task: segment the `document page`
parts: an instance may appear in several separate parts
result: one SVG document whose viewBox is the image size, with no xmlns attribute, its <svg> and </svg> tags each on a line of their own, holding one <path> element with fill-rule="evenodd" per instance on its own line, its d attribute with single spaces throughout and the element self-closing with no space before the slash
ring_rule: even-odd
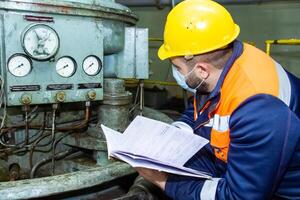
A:
<svg viewBox="0 0 300 200">
<path fill-rule="evenodd" d="M 165 123 L 140 116 L 137 116 L 128 127 L 123 134 L 120 133 L 102 125 L 101 126 L 106 137 L 108 146 L 108 151 L 109 155 L 116 157 L 130 164 L 135 167 L 143 167 L 174 173 L 177 169 L 177 174 L 186 175 L 184 171 L 192 176 L 203 177 L 209 177 L 204 173 L 198 173 L 197 171 L 184 167 L 185 163 L 205 145 L 208 143 L 208 140 L 195 134 L 191 134 L 189 131 L 181 129 Z"/>
<path fill-rule="evenodd" d="M 147 118 L 140 116 L 136 117 L 125 131 L 123 134 L 127 136 L 123 142 L 123 146 L 127 152 L 140 155 L 151 158 L 157 160 L 162 160 L 168 163 L 172 163 L 173 165 L 182 166 L 198 151 L 205 145 L 208 143 L 208 140 L 204 138 L 194 134 L 192 134 L 188 131 L 178 128 L 168 124 Z"/>
<path fill-rule="evenodd" d="M 107 127 L 103 125 L 101 125 L 101 127 L 105 135 L 107 141 L 107 145 L 108 155 L 110 155 L 115 151 L 119 149 L 121 149 L 122 141 L 122 134 L 117 131 L 114 130 Z"/>
<path fill-rule="evenodd" d="M 124 161 L 131 165 L 133 167 L 142 167 L 152 169 L 159 171 L 163 171 L 165 172 L 174 174 L 179 175 L 195 177 L 202 178 L 210 179 L 211 177 L 210 175 L 203 172 L 200 172 L 189 168 L 183 167 L 178 167 L 178 168 L 173 166 L 161 164 L 162 163 L 150 161 L 146 159 L 140 158 L 138 158 L 138 157 L 134 159 L 129 156 L 128 156 L 121 154 L 117 154 L 117 156 L 119 159 Z"/>
</svg>

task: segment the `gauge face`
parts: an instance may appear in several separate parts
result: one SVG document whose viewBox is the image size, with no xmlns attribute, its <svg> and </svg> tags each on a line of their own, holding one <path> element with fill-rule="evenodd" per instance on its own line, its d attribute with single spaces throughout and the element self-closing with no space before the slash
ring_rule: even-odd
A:
<svg viewBox="0 0 300 200">
<path fill-rule="evenodd" d="M 101 71 L 102 67 L 102 63 L 100 59 L 98 57 L 94 56 L 88 56 L 88 58 L 87 56 L 83 62 L 83 69 L 86 74 L 91 76 L 95 76 L 96 75 Z"/>
<path fill-rule="evenodd" d="M 32 64 L 30 59 L 26 56 L 21 54 L 17 54 L 12 56 L 11 56 L 8 61 L 8 64 L 7 64 L 9 72 L 13 75 L 17 77 L 23 77 L 29 74 L 32 68 Z"/>
<path fill-rule="evenodd" d="M 38 60 L 45 60 L 49 59 L 54 56 L 57 52 L 59 47 L 59 38 L 55 30 L 48 26 L 43 24 L 34 24 L 36 25 L 32 25 L 23 32 L 22 37 L 22 45 L 24 49 L 25 52 L 32 58 Z"/>
<path fill-rule="evenodd" d="M 57 61 L 56 66 L 56 71 L 60 76 L 65 77 L 65 78 L 70 77 L 75 73 L 76 69 L 76 63 L 74 59 L 68 56 L 64 56 L 66 57 L 62 57 Z"/>
</svg>

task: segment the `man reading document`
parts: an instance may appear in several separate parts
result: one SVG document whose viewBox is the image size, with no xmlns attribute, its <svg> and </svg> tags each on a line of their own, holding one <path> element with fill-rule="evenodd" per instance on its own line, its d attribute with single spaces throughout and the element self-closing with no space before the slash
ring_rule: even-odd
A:
<svg viewBox="0 0 300 200">
<path fill-rule="evenodd" d="M 277 62 L 260 50 L 250 45 L 237 40 L 240 30 L 239 26 L 235 24 L 229 12 L 222 6 L 212 0 L 185 0 L 173 8 L 167 18 L 164 33 L 164 43 L 158 51 L 159 59 L 170 59 L 173 65 L 173 75 L 179 85 L 194 94 L 194 104 L 184 112 L 181 118 L 172 125 L 185 129 L 190 129 L 193 133 L 205 138 L 210 141 L 186 163 L 185 167 L 209 173 L 214 178 L 208 179 L 174 175 L 145 168 L 136 168 L 141 176 L 160 187 L 170 198 L 179 200 L 236 199 L 262 200 L 267 199 L 300 199 L 300 102 L 300 80 L 286 70 Z"/>
</svg>

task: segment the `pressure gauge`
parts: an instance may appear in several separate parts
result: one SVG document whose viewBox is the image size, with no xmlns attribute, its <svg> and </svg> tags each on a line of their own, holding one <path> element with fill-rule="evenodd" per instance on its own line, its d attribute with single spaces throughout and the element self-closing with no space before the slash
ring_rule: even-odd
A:
<svg viewBox="0 0 300 200">
<path fill-rule="evenodd" d="M 68 56 L 64 56 L 59 59 L 56 64 L 56 71 L 60 76 L 65 77 L 65 78 L 70 77 L 75 73 L 77 65 L 74 59 Z"/>
<path fill-rule="evenodd" d="M 54 56 L 57 52 L 59 48 L 59 39 L 58 35 L 55 30 L 48 26 L 49 25 L 41 24 L 35 24 L 30 26 L 23 32 L 21 40 L 24 51 L 32 58 L 34 59 L 44 61 L 42 60 L 47 60 Z"/>
<path fill-rule="evenodd" d="M 9 58 L 7 66 L 10 73 L 15 76 L 18 77 L 23 77 L 29 74 L 32 68 L 32 63 L 30 59 L 25 55 L 21 54 L 15 54 Z"/>
<path fill-rule="evenodd" d="M 97 57 L 92 55 L 87 57 L 86 57 L 83 62 L 83 69 L 86 74 L 91 76 L 95 76 L 96 75 L 101 71 L 102 67 L 102 63 L 100 59 Z"/>
</svg>

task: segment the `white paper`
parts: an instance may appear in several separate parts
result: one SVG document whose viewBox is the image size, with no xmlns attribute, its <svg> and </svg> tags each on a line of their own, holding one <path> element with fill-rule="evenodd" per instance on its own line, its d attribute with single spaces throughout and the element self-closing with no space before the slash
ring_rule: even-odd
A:
<svg viewBox="0 0 300 200">
<path fill-rule="evenodd" d="M 132 166 L 133 167 L 140 167 L 152 169 L 160 171 L 162 171 L 178 175 L 188 176 L 202 178 L 211 179 L 211 176 L 210 176 L 205 173 L 200 172 L 189 168 L 182 167 L 178 168 L 171 166 L 161 164 L 161 163 L 149 161 L 146 159 L 137 159 L 139 158 L 134 159 L 129 156 L 118 154 L 117 157 L 122 160 L 126 162 Z"/>
<path fill-rule="evenodd" d="M 154 169 L 182 175 L 190 174 L 190 176 L 203 177 L 208 177 L 207 174 L 183 167 L 185 163 L 205 145 L 208 143 L 208 140 L 199 136 L 165 123 L 139 116 L 132 121 L 132 122 L 123 134 L 101 125 L 102 128 L 107 140 L 108 146 L 108 152 L 110 156 L 116 157 L 126 162 L 135 167 L 142 167 Z"/>
<path fill-rule="evenodd" d="M 103 125 L 101 125 L 101 127 L 105 135 L 107 141 L 107 145 L 108 155 L 112 154 L 112 151 L 120 148 L 120 143 L 119 141 L 122 136 L 122 134 L 118 132 Z"/>
</svg>

